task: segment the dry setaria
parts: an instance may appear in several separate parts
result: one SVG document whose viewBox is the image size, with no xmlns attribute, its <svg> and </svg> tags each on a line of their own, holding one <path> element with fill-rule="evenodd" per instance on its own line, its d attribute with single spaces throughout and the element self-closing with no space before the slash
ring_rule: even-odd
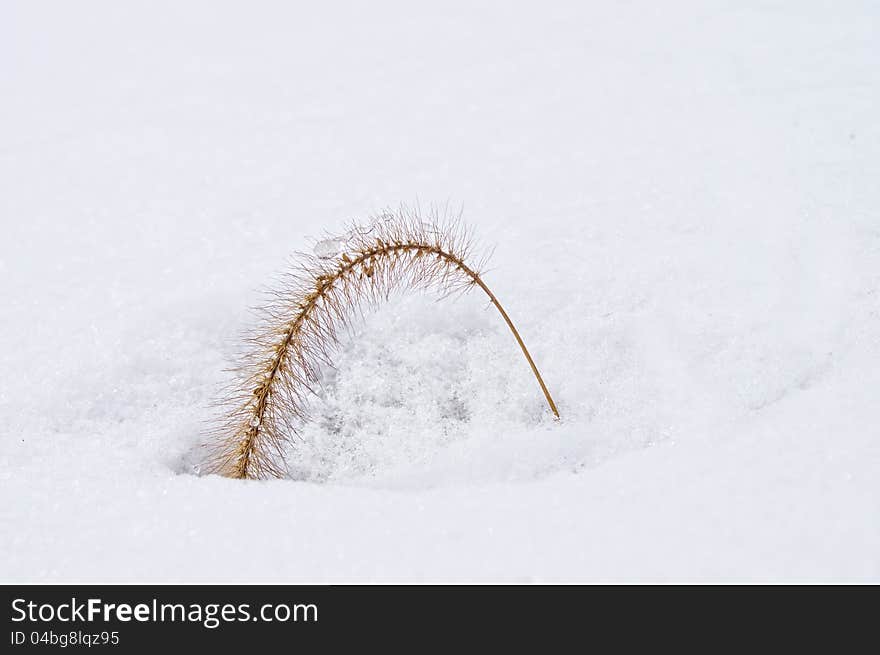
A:
<svg viewBox="0 0 880 655">
<path fill-rule="evenodd" d="M 406 289 L 436 289 L 447 295 L 479 287 L 501 314 L 525 356 L 556 419 L 559 412 L 515 326 L 479 273 L 483 260 L 472 261 L 473 241 L 459 220 L 447 221 L 435 216 L 426 223 L 415 213 L 404 210 L 375 217 L 368 226 L 355 225 L 345 236 L 320 242 L 338 246 L 318 253 L 323 256 L 300 255 L 294 269 L 286 274 L 270 305 L 259 310 L 262 315 L 262 327 L 248 339 L 251 348 L 240 367 L 242 378 L 221 402 L 228 410 L 209 445 L 210 455 L 203 471 L 235 478 L 285 477 L 284 447 L 307 417 L 307 403 L 319 380 L 320 368 L 331 364 L 331 355 L 339 344 L 340 335 L 365 305 L 374 305 L 387 298 L 391 292 Z"/>
</svg>

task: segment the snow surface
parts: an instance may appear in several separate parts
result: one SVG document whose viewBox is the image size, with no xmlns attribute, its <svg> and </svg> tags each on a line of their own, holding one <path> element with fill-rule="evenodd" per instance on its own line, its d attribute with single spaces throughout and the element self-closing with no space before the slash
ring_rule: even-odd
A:
<svg viewBox="0 0 880 655">
<path fill-rule="evenodd" d="M 6 2 L 0 10 L 0 580 L 5 582 L 676 581 L 880 581 L 880 10 L 875 2 L 478 3 Z M 561 408 L 562 423 L 550 421 L 541 393 L 502 321 L 476 293 L 452 302 L 405 295 L 367 318 L 338 355 L 292 462 L 304 481 L 242 482 L 192 475 L 193 454 L 256 304 L 292 253 L 357 218 L 398 203 L 448 203 L 496 250 L 486 279 L 514 317 Z"/>
</svg>

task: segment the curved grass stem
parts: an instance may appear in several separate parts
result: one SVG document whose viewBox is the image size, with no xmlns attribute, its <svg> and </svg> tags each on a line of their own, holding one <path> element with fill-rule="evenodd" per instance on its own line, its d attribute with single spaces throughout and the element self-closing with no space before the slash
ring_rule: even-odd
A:
<svg viewBox="0 0 880 655">
<path fill-rule="evenodd" d="M 479 286 L 500 313 L 523 352 L 556 420 L 560 414 L 531 356 L 512 320 L 475 268 L 465 262 L 471 249 L 467 234 L 453 226 L 440 227 L 423 223 L 414 215 L 399 214 L 369 228 L 354 227 L 347 236 L 345 251 L 331 258 L 307 258 L 305 264 L 292 275 L 293 283 L 277 294 L 278 304 L 267 309 L 263 332 L 251 338 L 256 350 L 242 368 L 246 374 L 236 396 L 238 402 L 221 429 L 209 471 L 236 478 L 284 477 L 285 473 L 283 447 L 296 430 L 296 421 L 307 419 L 306 401 L 319 377 L 320 366 L 331 363 L 330 354 L 340 342 L 337 335 L 361 302 L 377 304 L 392 291 L 402 288 L 435 286 L 449 291 Z"/>
</svg>

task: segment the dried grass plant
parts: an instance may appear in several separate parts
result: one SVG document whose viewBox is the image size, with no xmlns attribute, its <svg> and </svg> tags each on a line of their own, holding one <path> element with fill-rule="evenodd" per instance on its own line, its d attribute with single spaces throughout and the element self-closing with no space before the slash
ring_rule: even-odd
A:
<svg viewBox="0 0 880 655">
<path fill-rule="evenodd" d="M 222 401 L 227 413 L 209 443 L 210 455 L 203 471 L 235 478 L 285 477 L 284 447 L 297 430 L 297 424 L 308 419 L 307 404 L 319 379 L 319 368 L 331 364 L 331 356 L 339 344 L 340 334 L 364 308 L 384 301 L 392 291 L 412 289 L 438 289 L 444 297 L 479 287 L 500 313 L 523 352 L 554 416 L 559 417 L 558 410 L 527 348 L 506 311 L 479 274 L 486 258 L 475 258 L 473 240 L 459 218 L 448 220 L 435 211 L 424 221 L 417 212 L 405 209 L 375 217 L 369 226 L 354 225 L 347 235 L 318 243 L 338 246 L 318 255 L 301 254 L 267 307 L 261 308 L 262 326 L 249 338 L 250 351 L 240 366 L 241 380 Z"/>
</svg>

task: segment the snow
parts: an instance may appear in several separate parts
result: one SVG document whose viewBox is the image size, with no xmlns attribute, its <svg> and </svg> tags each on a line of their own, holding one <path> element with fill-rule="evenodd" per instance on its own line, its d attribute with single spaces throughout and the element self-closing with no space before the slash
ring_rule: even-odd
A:
<svg viewBox="0 0 880 655">
<path fill-rule="evenodd" d="M 0 28 L 0 581 L 14 582 L 880 581 L 880 210 L 880 46 L 876 3 L 843 2 L 405 3 L 11 2 L 3 3 Z M 405 295 L 365 319 L 338 355 L 291 461 L 299 481 L 243 482 L 193 475 L 193 458 L 252 313 L 294 252 L 400 202 L 458 209 L 493 254 L 486 280 L 511 313 L 560 407 L 562 422 L 551 421 L 540 390 L 503 322 L 476 292 L 455 301 Z"/>
</svg>

